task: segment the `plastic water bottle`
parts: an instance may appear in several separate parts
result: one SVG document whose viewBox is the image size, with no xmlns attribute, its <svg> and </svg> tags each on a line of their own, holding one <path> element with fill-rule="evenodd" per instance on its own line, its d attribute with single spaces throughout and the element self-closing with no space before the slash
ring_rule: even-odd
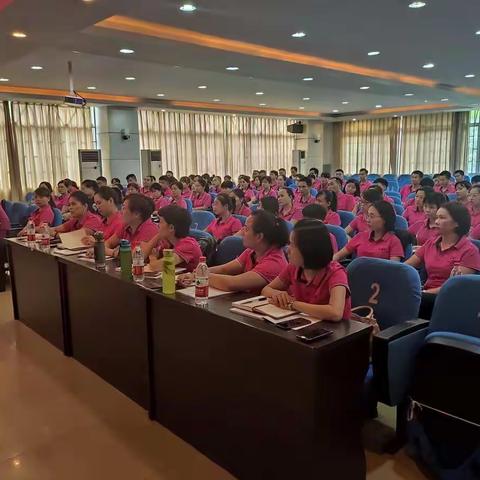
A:
<svg viewBox="0 0 480 480">
<path fill-rule="evenodd" d="M 106 267 L 106 258 L 105 249 L 104 236 L 103 232 L 99 231 L 93 234 L 95 240 L 94 249 L 94 257 L 95 267 L 99 270 L 104 270 Z"/>
<path fill-rule="evenodd" d="M 208 303 L 209 287 L 209 272 L 208 267 L 206 263 L 206 257 L 202 256 L 199 261 L 199 263 L 195 271 L 195 305 L 203 307 L 207 307 Z"/>
<path fill-rule="evenodd" d="M 47 223 L 43 223 L 41 226 L 40 230 L 41 236 L 41 242 L 40 240 L 41 249 L 45 251 L 49 251 L 50 247 L 50 234 L 49 227 Z"/>
<path fill-rule="evenodd" d="M 133 277 L 134 281 L 138 282 L 142 282 L 145 278 L 144 273 L 144 256 L 140 246 L 137 246 L 134 251 L 133 255 L 132 266 Z"/>
<path fill-rule="evenodd" d="M 34 222 L 30 219 L 27 224 L 26 230 L 27 240 L 28 245 L 30 248 L 34 248 L 35 246 L 36 235 Z"/>
<path fill-rule="evenodd" d="M 167 295 L 171 295 L 175 293 L 176 282 L 175 277 L 175 263 L 173 253 L 173 249 L 163 249 L 163 261 L 162 284 L 162 289 L 163 293 Z"/>
<path fill-rule="evenodd" d="M 132 280 L 132 255 L 130 241 L 123 239 L 120 242 L 119 254 L 120 260 L 121 278 L 125 280 Z"/>
</svg>

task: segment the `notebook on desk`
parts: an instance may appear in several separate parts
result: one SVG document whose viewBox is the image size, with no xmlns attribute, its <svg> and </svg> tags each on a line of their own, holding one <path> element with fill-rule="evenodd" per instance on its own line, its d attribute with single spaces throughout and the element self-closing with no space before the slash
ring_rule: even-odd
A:
<svg viewBox="0 0 480 480">
<path fill-rule="evenodd" d="M 82 243 L 81 239 L 87 236 L 87 234 L 84 228 L 78 230 L 66 233 L 58 233 L 62 243 L 56 247 L 62 249 L 66 249 L 74 251 L 77 250 L 84 250 L 88 248 Z"/>
<path fill-rule="evenodd" d="M 252 298 L 239 301 L 232 303 L 232 307 L 254 313 L 262 315 L 267 316 L 273 319 L 282 319 L 292 315 L 292 311 L 283 309 L 271 304 L 267 298 L 263 296 L 258 296 Z"/>
</svg>

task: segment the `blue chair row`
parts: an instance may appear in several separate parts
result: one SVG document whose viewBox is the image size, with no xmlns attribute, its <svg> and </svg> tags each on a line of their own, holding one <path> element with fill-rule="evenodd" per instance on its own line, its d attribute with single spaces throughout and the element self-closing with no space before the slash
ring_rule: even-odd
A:
<svg viewBox="0 0 480 480">
<path fill-rule="evenodd" d="M 192 226 L 194 229 L 203 230 L 216 218 L 212 212 L 201 210 L 195 210 L 191 212 L 192 220 Z"/>
<path fill-rule="evenodd" d="M 185 198 L 185 202 L 187 206 L 187 211 L 190 213 L 192 213 L 193 209 L 193 205 L 191 199 Z"/>
<path fill-rule="evenodd" d="M 346 228 L 351 222 L 355 217 L 355 215 L 351 212 L 350 211 L 338 210 L 337 212 L 340 217 L 341 222 L 341 226 L 342 228 Z"/>
</svg>

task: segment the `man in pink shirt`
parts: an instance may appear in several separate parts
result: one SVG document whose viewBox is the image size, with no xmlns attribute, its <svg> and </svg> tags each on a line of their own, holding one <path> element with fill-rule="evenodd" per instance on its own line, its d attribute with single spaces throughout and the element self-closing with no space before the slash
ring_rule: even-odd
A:
<svg viewBox="0 0 480 480">
<path fill-rule="evenodd" d="M 404 204 L 407 200 L 408 195 L 415 192 L 421 187 L 420 183 L 424 176 L 423 172 L 419 170 L 416 170 L 411 173 L 411 184 L 403 186 L 400 191 L 401 199 Z"/>
<path fill-rule="evenodd" d="M 160 176 L 158 182 L 161 186 L 163 191 L 163 195 L 167 197 L 171 197 L 171 195 L 170 180 L 168 176 L 164 175 L 165 176 Z"/>
<path fill-rule="evenodd" d="M 311 195 L 311 188 L 312 182 L 310 177 L 305 177 L 303 176 L 298 179 L 297 184 L 297 193 L 295 197 L 293 205 L 295 210 L 302 210 L 307 205 L 315 203 L 315 197 Z"/>
<path fill-rule="evenodd" d="M 154 176 L 146 176 L 145 178 L 144 176 L 143 186 L 140 190 L 140 193 L 150 197 L 153 196 L 151 190 L 151 186 L 155 183 L 155 179 L 156 180 Z"/>
<path fill-rule="evenodd" d="M 371 183 L 368 179 L 368 170 L 364 168 L 363 168 L 359 170 L 359 174 L 360 182 L 359 180 L 360 187 L 360 191 L 362 192 L 372 186 L 372 181 Z"/>
<path fill-rule="evenodd" d="M 442 171 L 437 178 L 437 184 L 434 188 L 435 191 L 445 194 L 451 194 L 456 193 L 455 189 L 455 185 L 451 181 L 451 173 L 448 171 Z"/>
</svg>

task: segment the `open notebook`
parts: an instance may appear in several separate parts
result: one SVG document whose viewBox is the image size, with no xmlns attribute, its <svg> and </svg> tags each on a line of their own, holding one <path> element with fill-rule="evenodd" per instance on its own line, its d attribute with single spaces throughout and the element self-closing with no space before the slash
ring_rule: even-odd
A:
<svg viewBox="0 0 480 480">
<path fill-rule="evenodd" d="M 244 310 L 248 312 L 251 312 L 272 318 L 273 319 L 282 319 L 291 316 L 293 312 L 289 310 L 282 309 L 270 303 L 266 297 L 262 296 L 259 296 L 235 302 L 232 303 L 232 307 L 237 309 Z"/>
<path fill-rule="evenodd" d="M 78 230 L 66 233 L 58 233 L 62 243 L 56 247 L 62 249 L 66 249 L 74 251 L 75 250 L 83 250 L 88 248 L 83 244 L 81 239 L 87 236 L 85 229 L 82 228 Z"/>
</svg>

